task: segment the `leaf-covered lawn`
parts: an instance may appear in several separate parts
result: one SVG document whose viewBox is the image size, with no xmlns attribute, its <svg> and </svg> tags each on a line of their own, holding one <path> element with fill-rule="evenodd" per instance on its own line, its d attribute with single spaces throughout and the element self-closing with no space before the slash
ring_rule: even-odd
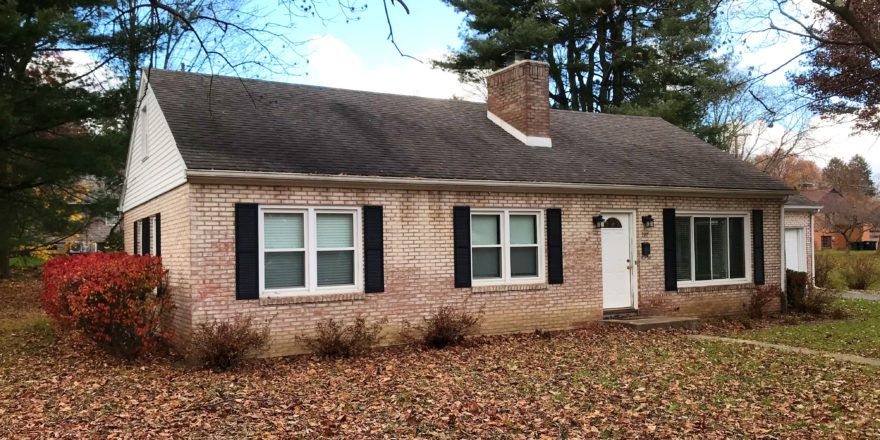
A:
<svg viewBox="0 0 880 440">
<path fill-rule="evenodd" d="M 880 358 L 880 301 L 874 301 L 851 299 L 838 299 L 838 304 L 851 314 L 851 318 L 844 320 L 815 322 L 796 325 L 774 327 L 751 331 L 739 332 L 729 335 L 734 337 L 778 343 L 822 350 L 855 354 L 869 357 Z"/>
<path fill-rule="evenodd" d="M 59 437 L 290 438 L 565 438 L 602 437 L 623 438 L 863 438 L 880 436 L 880 376 L 878 370 L 816 357 L 786 355 L 771 350 L 694 341 L 677 332 L 638 333 L 597 328 L 554 334 L 547 338 L 533 335 L 481 338 L 472 346 L 439 351 L 425 351 L 409 347 L 383 350 L 361 359 L 328 361 L 307 357 L 260 361 L 236 373 L 218 373 L 196 370 L 161 359 L 128 365 L 109 359 L 82 345 L 27 343 L 46 340 L 41 325 L 23 325 L 13 333 L 0 329 L 0 340 L 18 342 L 0 345 L 0 438 Z"/>
</svg>

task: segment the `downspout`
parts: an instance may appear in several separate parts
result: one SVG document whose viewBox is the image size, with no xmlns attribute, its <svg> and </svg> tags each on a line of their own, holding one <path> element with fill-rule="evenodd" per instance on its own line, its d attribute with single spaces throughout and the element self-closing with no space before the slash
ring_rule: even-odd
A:
<svg viewBox="0 0 880 440">
<path fill-rule="evenodd" d="M 782 294 L 781 313 L 787 313 L 787 293 L 786 288 L 785 245 L 785 208 L 784 203 L 780 207 L 780 231 L 779 240 L 781 260 L 780 261 L 780 272 L 781 278 L 780 287 Z"/>
<path fill-rule="evenodd" d="M 815 277 L 816 266 L 815 249 L 814 221 L 815 214 L 819 211 L 810 211 L 810 248 L 812 265 L 811 268 L 812 270 L 810 275 L 812 287 L 817 288 Z"/>
</svg>

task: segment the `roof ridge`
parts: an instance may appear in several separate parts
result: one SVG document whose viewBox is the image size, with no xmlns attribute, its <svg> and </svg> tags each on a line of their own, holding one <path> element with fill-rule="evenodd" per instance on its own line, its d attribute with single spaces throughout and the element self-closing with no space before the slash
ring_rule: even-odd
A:
<svg viewBox="0 0 880 440">
<path fill-rule="evenodd" d="M 474 101 L 469 101 L 461 99 L 428 97 L 401 93 L 385 92 L 366 90 L 308 84 L 266 79 L 204 73 L 198 72 L 185 72 L 176 70 L 164 69 L 152 69 L 152 73 L 159 72 L 163 74 L 206 77 L 245 82 L 250 82 L 274 84 L 282 86 L 329 90 L 335 91 L 361 93 L 365 94 L 387 96 L 410 98 L 420 100 L 425 100 L 458 103 L 463 103 L 481 105 L 485 106 L 486 102 Z"/>
</svg>

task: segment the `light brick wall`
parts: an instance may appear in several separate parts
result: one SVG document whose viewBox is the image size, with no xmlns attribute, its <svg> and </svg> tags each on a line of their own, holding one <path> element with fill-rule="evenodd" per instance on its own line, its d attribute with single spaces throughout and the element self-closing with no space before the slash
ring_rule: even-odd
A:
<svg viewBox="0 0 880 440">
<path fill-rule="evenodd" d="M 785 213 L 785 228 L 803 228 L 805 231 L 805 241 L 807 265 L 807 271 L 809 279 L 813 279 L 813 257 L 814 249 L 810 232 L 810 219 L 812 215 L 811 211 L 797 211 L 787 210 Z"/>
<path fill-rule="evenodd" d="M 169 285 L 175 308 L 171 318 L 171 324 L 177 333 L 176 340 L 188 341 L 192 325 L 192 281 L 190 244 L 192 235 L 190 217 L 190 184 L 185 184 L 124 213 L 124 224 L 125 252 L 133 253 L 133 230 L 134 222 L 156 214 L 161 214 L 161 249 L 163 264 L 169 271 Z"/>
<path fill-rule="evenodd" d="M 485 312 L 482 332 L 495 333 L 576 327 L 602 318 L 602 292 L 600 230 L 594 227 L 590 218 L 604 209 L 634 209 L 638 243 L 652 243 L 652 256 L 641 259 L 638 268 L 639 306 L 642 314 L 720 315 L 740 312 L 748 301 L 751 286 L 682 289 L 678 292 L 664 292 L 663 275 L 662 209 L 740 211 L 764 208 L 765 268 L 767 284 L 781 284 L 780 232 L 780 201 L 762 200 L 632 196 L 345 189 L 190 184 L 184 191 L 192 209 L 191 239 L 186 243 L 192 255 L 191 268 L 182 267 L 174 279 L 189 278 L 190 290 L 177 288 L 174 295 L 190 297 L 178 301 L 189 306 L 194 323 L 246 314 L 270 321 L 274 355 L 299 352 L 301 348 L 295 337 L 312 330 L 317 321 L 330 317 L 345 320 L 359 314 L 370 319 L 389 318 L 389 330 L 406 320 L 418 322 L 442 304 L 454 304 Z M 240 202 L 281 205 L 361 206 L 375 204 L 384 206 L 385 293 L 330 297 L 235 301 L 234 204 Z M 457 289 L 453 287 L 452 207 L 461 205 L 497 208 L 563 208 L 564 284 L 511 289 Z M 129 218 L 138 218 L 165 201 L 165 195 L 134 211 L 143 213 L 126 219 L 127 232 L 130 227 Z M 639 217 L 651 214 L 657 223 L 654 228 L 643 228 Z M 163 210 L 163 244 L 166 240 L 166 214 Z"/>
</svg>

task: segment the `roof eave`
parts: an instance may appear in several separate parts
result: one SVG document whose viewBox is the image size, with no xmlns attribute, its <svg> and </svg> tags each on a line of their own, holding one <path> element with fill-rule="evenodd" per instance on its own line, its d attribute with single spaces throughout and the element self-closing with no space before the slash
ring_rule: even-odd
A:
<svg viewBox="0 0 880 440">
<path fill-rule="evenodd" d="M 520 192 L 583 193 L 598 194 L 625 194 L 710 196 L 736 198 L 755 197 L 782 197 L 794 194 L 794 190 L 784 189 L 774 190 L 683 187 L 631 185 L 588 184 L 578 183 L 504 181 L 371 176 L 337 175 L 218 170 L 195 170 L 191 169 L 186 171 L 188 181 L 194 183 L 219 184 L 247 184 L 287 186 L 292 185 L 302 185 L 332 187 L 373 187 L 434 190 Z"/>
</svg>

